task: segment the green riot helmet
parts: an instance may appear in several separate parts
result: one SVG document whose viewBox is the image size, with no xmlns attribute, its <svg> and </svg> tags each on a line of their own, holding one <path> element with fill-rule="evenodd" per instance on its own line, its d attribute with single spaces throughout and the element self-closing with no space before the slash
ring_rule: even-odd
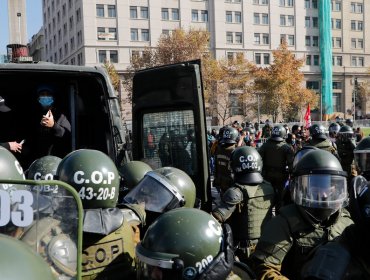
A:
<svg viewBox="0 0 370 280">
<path fill-rule="evenodd" d="M 283 125 L 277 125 L 273 127 L 271 134 L 271 139 L 275 141 L 279 142 L 283 141 L 286 136 L 286 130 Z"/>
<path fill-rule="evenodd" d="M 222 133 L 222 137 L 220 141 L 221 144 L 236 144 L 239 140 L 239 133 L 237 129 L 229 126 L 226 126 Z"/>
<path fill-rule="evenodd" d="M 23 242 L 11 237 L 1 234 L 0 237 L 1 255 L 2 255 L 0 263 L 1 277 L 2 279 L 13 280 L 27 279 L 28 280 L 50 280 L 55 279 L 50 268 L 47 263 L 43 260 L 41 256 L 37 255 L 30 247 Z"/>
<path fill-rule="evenodd" d="M 147 172 L 152 171 L 152 169 L 148 164 L 141 161 L 130 161 L 119 167 L 119 173 L 122 178 L 124 182 L 124 186 L 130 189 L 134 188 L 144 177 Z"/>
<path fill-rule="evenodd" d="M 254 136 L 256 132 L 255 128 L 252 126 L 253 127 L 249 126 L 245 128 L 244 131 L 246 131 L 250 133 L 250 135 Z"/>
<path fill-rule="evenodd" d="M 327 139 L 326 132 L 326 130 L 324 126 L 322 125 L 314 124 L 309 127 L 310 136 L 311 135 L 313 139 L 320 139 L 324 140 Z"/>
<path fill-rule="evenodd" d="M 120 181 L 118 171 L 114 163 L 107 155 L 100 151 L 88 149 L 80 149 L 69 154 L 62 160 L 57 169 L 57 175 L 60 180 L 66 182 L 76 189 L 82 201 L 84 209 L 109 208 L 116 207 L 118 196 L 119 185 Z"/>
<path fill-rule="evenodd" d="M 293 168 L 297 165 L 298 161 L 308 152 L 315 150 L 319 150 L 320 149 L 314 146 L 303 146 L 302 148 L 295 153 L 293 163 Z"/>
<path fill-rule="evenodd" d="M 363 138 L 357 145 L 354 150 L 354 158 L 357 166 L 361 174 L 364 174 L 366 178 L 368 178 L 370 174 L 370 136 Z"/>
<path fill-rule="evenodd" d="M 145 203 L 145 210 L 158 213 L 162 213 L 175 208 L 182 207 L 186 207 L 190 208 L 194 207 L 196 196 L 196 188 L 191 178 L 182 170 L 172 167 L 163 167 L 152 171 L 147 172 L 144 177 L 124 198 L 124 203 Z"/>
<path fill-rule="evenodd" d="M 139 280 L 147 279 L 178 280 L 202 279 L 225 280 L 230 273 L 233 265 L 234 254 L 232 248 L 232 235 L 230 227 L 226 224 L 223 226 L 211 215 L 199 209 L 182 208 L 175 209 L 161 215 L 147 230 L 141 242 L 136 246 L 136 254 L 139 261 L 137 276 Z"/>
<path fill-rule="evenodd" d="M 324 221 L 339 210 L 348 204 L 347 179 L 347 172 L 343 171 L 339 160 L 329 152 L 320 149 L 306 153 L 298 162 L 293 170 L 293 178 L 291 186 L 291 193 L 292 201 L 301 207 L 312 217 L 317 221 Z"/>
<path fill-rule="evenodd" d="M 347 142 L 351 141 L 354 137 L 354 133 L 352 127 L 351 127 L 347 125 L 343 125 L 340 129 L 338 133 L 338 137 L 341 141 L 346 142 Z"/>
<path fill-rule="evenodd" d="M 233 171 L 234 175 L 234 181 L 238 183 L 245 184 L 257 184 L 262 183 L 263 179 L 261 175 L 263 165 L 261 157 L 257 150 L 253 147 L 245 146 L 236 148 L 232 153 L 231 158 L 231 167 Z"/>
<path fill-rule="evenodd" d="M 25 178 L 22 167 L 18 161 L 12 153 L 6 149 L 0 147 L 0 179 L 22 180 L 26 179 Z M 16 185 L 4 184 L 0 184 L 0 190 L 4 190 L 8 192 L 9 193 L 13 190 L 25 190 L 26 188 L 25 186 L 17 184 Z"/>
<path fill-rule="evenodd" d="M 339 124 L 334 122 L 335 123 L 332 123 L 330 124 L 328 129 L 329 131 L 329 136 L 333 138 L 335 138 L 337 135 L 340 129 L 341 128 Z"/>
<path fill-rule="evenodd" d="M 59 164 L 62 160 L 61 158 L 54 156 L 49 155 L 40 158 L 34 161 L 30 166 L 28 170 L 27 177 L 27 179 L 34 180 L 52 180 L 56 179 L 55 177 L 57 169 Z"/>
</svg>

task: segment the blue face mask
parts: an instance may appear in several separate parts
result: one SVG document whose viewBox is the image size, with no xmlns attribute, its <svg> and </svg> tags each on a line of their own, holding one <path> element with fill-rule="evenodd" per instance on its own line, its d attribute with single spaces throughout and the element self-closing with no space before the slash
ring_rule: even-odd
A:
<svg viewBox="0 0 370 280">
<path fill-rule="evenodd" d="M 42 96 L 40 97 L 39 98 L 39 103 L 44 107 L 48 107 L 52 105 L 54 101 L 53 97 L 51 96 Z"/>
<path fill-rule="evenodd" d="M 247 143 L 250 139 L 250 137 L 249 136 L 245 136 L 244 139 Z"/>
</svg>

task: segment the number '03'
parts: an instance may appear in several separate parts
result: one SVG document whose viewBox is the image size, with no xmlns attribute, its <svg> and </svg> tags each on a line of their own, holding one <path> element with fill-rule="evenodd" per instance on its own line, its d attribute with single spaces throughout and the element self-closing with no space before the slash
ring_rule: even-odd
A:
<svg viewBox="0 0 370 280">
<path fill-rule="evenodd" d="M 32 209 L 33 197 L 30 191 L 22 190 L 12 191 L 11 195 L 6 191 L 0 189 L 0 226 L 5 226 L 11 221 L 15 226 L 24 227 L 29 226 L 33 221 L 33 207 Z M 16 206 L 13 210 L 13 206 Z"/>
</svg>

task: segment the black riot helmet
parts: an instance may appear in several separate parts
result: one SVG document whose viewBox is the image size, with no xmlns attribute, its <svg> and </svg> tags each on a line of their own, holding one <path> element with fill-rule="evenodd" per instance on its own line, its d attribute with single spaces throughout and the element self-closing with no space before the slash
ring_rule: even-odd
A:
<svg viewBox="0 0 370 280">
<path fill-rule="evenodd" d="M 198 209 L 180 208 L 169 211 L 163 214 L 149 227 L 140 243 L 136 246 L 136 255 L 139 261 L 137 275 L 136 279 L 143 280 L 155 279 L 168 280 L 179 280 L 202 279 L 225 280 L 230 273 L 234 262 L 234 255 L 232 247 L 232 235 L 230 227 L 226 224 L 222 226 L 211 214 Z"/>
<path fill-rule="evenodd" d="M 337 138 L 336 137 L 341 127 L 338 123 L 334 122 L 330 124 L 328 129 L 329 131 L 329 136 L 333 138 Z"/>
<path fill-rule="evenodd" d="M 340 129 L 338 133 L 338 137 L 341 141 L 346 142 L 351 141 L 354 137 L 354 133 L 352 127 L 351 127 L 347 125 L 343 125 Z"/>
<path fill-rule="evenodd" d="M 351 127 L 353 127 L 353 119 L 349 118 L 345 120 L 345 124 Z"/>
<path fill-rule="evenodd" d="M 223 129 L 222 134 L 220 142 L 222 144 L 236 144 L 239 140 L 239 133 L 237 129 L 233 127 L 228 126 Z"/>
<path fill-rule="evenodd" d="M 314 124 L 309 127 L 310 136 L 311 135 L 313 139 L 320 139 L 324 140 L 327 139 L 326 132 L 326 130 L 324 126 L 322 125 Z"/>
<path fill-rule="evenodd" d="M 363 138 L 357 145 L 354 150 L 354 158 L 357 166 L 361 174 L 362 174 L 368 179 L 370 179 L 370 136 Z"/>
<path fill-rule="evenodd" d="M 283 125 L 277 125 L 275 126 L 274 126 L 271 132 L 271 139 L 275 141 L 279 142 L 283 141 L 286 136 L 287 133 L 286 130 Z"/>
<path fill-rule="evenodd" d="M 347 179 L 347 173 L 343 169 L 338 159 L 329 152 L 319 149 L 306 153 L 297 163 L 293 170 L 293 178 L 291 186 L 291 197 L 293 202 L 304 209 L 304 211 L 317 221 L 322 221 L 326 220 L 332 215 L 348 204 Z"/>
<path fill-rule="evenodd" d="M 299 150 L 295 153 L 293 163 L 293 168 L 294 168 L 302 157 L 308 152 L 315 150 L 319 150 L 320 149 L 314 146 L 310 146 L 306 145 L 308 146 L 304 146 Z"/>
<path fill-rule="evenodd" d="M 231 167 L 233 171 L 234 175 L 234 181 L 238 183 L 245 184 L 257 184 L 262 183 L 263 179 L 261 175 L 263 165 L 261 157 L 257 150 L 253 147 L 245 146 L 236 148 L 232 153 L 231 158 Z"/>
</svg>

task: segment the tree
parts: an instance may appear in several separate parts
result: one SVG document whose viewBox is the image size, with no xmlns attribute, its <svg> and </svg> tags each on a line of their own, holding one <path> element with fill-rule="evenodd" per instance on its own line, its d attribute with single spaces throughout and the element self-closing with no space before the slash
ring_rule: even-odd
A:
<svg viewBox="0 0 370 280">
<path fill-rule="evenodd" d="M 111 80 L 111 82 L 114 88 L 117 93 L 120 91 L 120 87 L 121 81 L 119 75 L 114 66 L 114 65 L 107 61 L 105 62 L 104 62 L 103 66 L 106 70 Z"/>
<path fill-rule="evenodd" d="M 202 30 L 190 29 L 188 32 L 183 29 L 174 29 L 170 35 L 162 35 L 159 40 L 157 46 L 154 48 L 146 48 L 140 53 L 133 55 L 131 59 L 131 63 L 127 70 L 127 73 L 123 85 L 128 94 L 128 99 L 131 103 L 132 82 L 133 77 L 136 71 L 147 68 L 162 65 L 171 64 L 198 59 L 201 59 L 202 75 L 205 93 L 205 97 L 208 98 L 212 83 L 215 79 L 217 68 L 217 64 L 209 52 L 209 40 L 210 36 L 209 32 Z"/>
<path fill-rule="evenodd" d="M 303 86 L 304 82 L 304 74 L 298 70 L 303 66 L 304 59 L 297 59 L 292 52 L 288 50 L 287 44 L 284 40 L 277 50 L 273 51 L 273 61 L 271 65 L 267 67 L 252 66 L 252 72 L 255 80 L 253 85 L 252 90 L 260 95 L 261 99 L 261 111 L 272 116 L 273 122 L 277 121 L 278 116 L 282 115 L 291 118 L 297 115 L 307 104 L 308 100 L 312 102 L 312 104 L 310 103 L 313 108 L 317 106 L 317 95 L 312 91 L 307 89 Z"/>
</svg>

